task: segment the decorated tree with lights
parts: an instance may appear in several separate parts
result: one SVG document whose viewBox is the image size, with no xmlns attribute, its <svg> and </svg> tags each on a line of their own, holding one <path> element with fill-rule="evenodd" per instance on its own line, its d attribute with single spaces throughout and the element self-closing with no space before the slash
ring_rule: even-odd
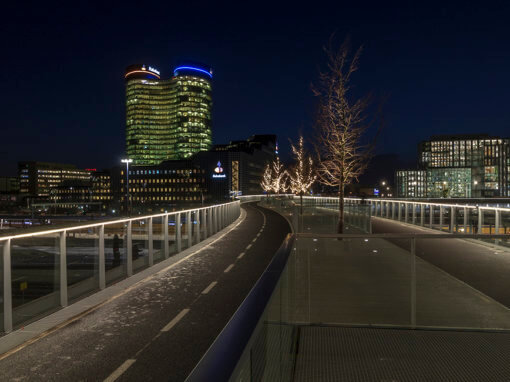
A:
<svg viewBox="0 0 510 382">
<path fill-rule="evenodd" d="M 303 214 L 303 195 L 308 192 L 310 188 L 317 178 L 314 172 L 312 156 L 307 155 L 304 145 L 304 140 L 301 135 L 297 147 L 291 143 L 291 147 L 295 160 L 295 164 L 289 172 L 290 191 L 300 196 L 300 213 Z"/>
<path fill-rule="evenodd" d="M 273 188 L 272 177 L 272 169 L 270 163 L 267 163 L 263 174 L 261 183 L 260 184 L 263 190 L 266 192 L 267 196 L 269 196 L 269 192 L 271 192 Z"/>
<path fill-rule="evenodd" d="M 363 143 L 362 139 L 365 133 L 373 124 L 381 122 L 378 127 L 376 138 L 382 125 L 380 110 L 369 121 L 367 114 L 370 103 L 370 96 L 365 96 L 360 98 L 351 96 L 351 77 L 357 70 L 361 51 L 360 47 L 351 57 L 348 39 L 343 43 L 339 49 L 334 49 L 331 38 L 329 46 L 324 49 L 328 59 L 327 69 L 319 74 L 319 81 L 311 88 L 319 100 L 319 107 L 316 128 L 318 132 L 317 142 L 318 166 L 318 173 L 321 183 L 338 188 L 339 204 L 339 217 L 337 229 L 338 234 L 344 232 L 344 195 L 345 185 L 357 180 L 367 167 L 375 146 L 375 137 L 371 143 Z"/>
<path fill-rule="evenodd" d="M 280 194 L 280 192 L 285 192 L 288 188 L 288 173 L 285 169 L 278 156 L 272 163 L 272 189 L 276 194 Z"/>
</svg>

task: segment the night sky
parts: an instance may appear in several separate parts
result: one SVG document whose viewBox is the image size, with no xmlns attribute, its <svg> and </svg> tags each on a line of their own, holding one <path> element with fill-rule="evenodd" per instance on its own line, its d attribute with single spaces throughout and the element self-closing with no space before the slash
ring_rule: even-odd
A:
<svg viewBox="0 0 510 382">
<path fill-rule="evenodd" d="M 380 97 L 387 96 L 385 111 L 387 125 L 378 144 L 378 153 L 396 153 L 405 158 L 415 158 L 417 143 L 434 134 L 483 133 L 510 137 L 510 8 L 502 2 L 473 6 L 462 3 L 418 8 L 414 4 L 394 6 L 382 1 L 377 8 L 364 1 L 355 6 L 312 1 L 307 8 L 294 3 L 235 2 L 231 5 L 185 1 L 160 4 L 156 2 L 121 2 L 110 5 L 88 3 L 14 2 L 2 7 L 0 30 L 2 62 L 0 102 L 1 108 L 0 175 L 16 175 L 19 160 L 53 161 L 86 167 L 105 168 L 119 163 L 124 151 L 125 116 L 124 69 L 128 64 L 143 63 L 158 67 L 164 79 L 170 77 L 176 62 L 186 59 L 208 63 L 214 68 L 213 97 L 213 142 L 217 143 L 246 138 L 253 134 L 278 134 L 282 153 L 288 152 L 288 137 L 296 139 L 299 129 L 308 137 L 312 134 L 315 100 L 309 88 L 324 60 L 322 47 L 334 31 L 340 41 L 349 34 L 354 46 L 365 45 L 359 72 L 354 78 L 355 91 L 360 94 L 369 91 Z"/>
</svg>

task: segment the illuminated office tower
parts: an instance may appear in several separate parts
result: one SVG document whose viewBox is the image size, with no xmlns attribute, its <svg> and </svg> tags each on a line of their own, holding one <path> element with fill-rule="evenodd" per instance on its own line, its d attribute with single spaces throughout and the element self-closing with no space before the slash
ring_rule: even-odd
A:
<svg viewBox="0 0 510 382">
<path fill-rule="evenodd" d="M 211 146 L 212 142 L 211 129 L 211 115 L 212 109 L 211 86 L 212 73 L 211 69 L 200 65 L 180 65 L 174 71 L 174 79 L 177 96 L 175 115 L 171 122 L 172 137 L 175 143 L 174 149 L 175 159 L 180 159 L 187 158 L 195 153 L 208 150 Z"/>
<path fill-rule="evenodd" d="M 125 74 L 126 84 L 126 155 L 133 160 L 135 165 L 154 165 L 166 160 L 184 159 L 200 151 L 208 150 L 212 144 L 211 129 L 212 103 L 211 92 L 212 70 L 206 66 L 193 64 L 185 64 L 177 67 L 172 78 L 164 80 L 160 79 L 160 71 L 148 65 L 133 65 L 128 67 Z"/>
</svg>

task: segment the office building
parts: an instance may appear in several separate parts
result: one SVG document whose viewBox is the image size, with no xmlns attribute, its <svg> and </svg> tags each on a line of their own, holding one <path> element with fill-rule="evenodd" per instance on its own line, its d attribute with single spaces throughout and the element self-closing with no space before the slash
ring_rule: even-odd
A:
<svg viewBox="0 0 510 382">
<path fill-rule="evenodd" d="M 0 193 L 5 193 L 14 194 L 19 193 L 20 189 L 20 186 L 19 177 L 0 177 Z"/>
<path fill-rule="evenodd" d="M 430 140 L 419 144 L 419 170 L 398 170 L 396 176 L 398 197 L 422 197 L 435 198 L 448 197 L 455 198 L 506 197 L 510 196 L 509 172 L 510 168 L 510 139 L 490 136 L 485 134 L 477 135 L 452 135 L 432 136 Z M 421 178 L 417 179 L 418 172 Z M 416 188 L 416 184 L 421 186 Z"/>
<path fill-rule="evenodd" d="M 396 176 L 396 188 L 398 197 L 414 198 L 425 197 L 427 188 L 426 180 L 426 171 L 420 170 L 398 170 Z"/>
<path fill-rule="evenodd" d="M 20 187 L 20 192 L 31 197 L 42 198 L 50 196 L 51 190 L 66 183 L 79 182 L 90 182 L 91 170 L 78 169 L 75 165 L 54 163 L 30 161 L 18 163 Z"/>
<path fill-rule="evenodd" d="M 244 141 L 233 141 L 227 144 L 213 146 L 210 150 L 199 152 L 187 159 L 167 161 L 155 166 L 129 166 L 129 191 L 131 204 L 134 211 L 161 210 L 170 209 L 180 204 L 198 204 L 229 200 L 233 194 L 258 194 L 262 192 L 260 185 L 261 178 L 266 164 L 274 159 L 276 146 L 276 135 L 255 135 Z M 121 209 L 125 209 L 127 176 L 125 167 L 119 167 L 116 180 L 119 198 L 121 202 Z"/>
<path fill-rule="evenodd" d="M 188 63 L 175 67 L 172 78 L 162 79 L 160 71 L 149 65 L 132 65 L 127 68 L 125 74 L 126 88 L 126 155 L 133 160 L 133 165 L 157 165 L 164 161 L 186 159 L 198 152 L 207 150 L 211 147 L 212 139 L 212 69 L 202 64 Z"/>
<path fill-rule="evenodd" d="M 98 171 L 95 169 L 89 169 L 89 178 L 85 180 L 81 179 L 69 180 L 64 181 L 50 192 L 50 199 L 56 203 L 69 207 L 81 206 L 85 204 L 100 206 L 103 211 L 109 206 L 113 199 L 110 173 L 107 171 Z"/>
</svg>

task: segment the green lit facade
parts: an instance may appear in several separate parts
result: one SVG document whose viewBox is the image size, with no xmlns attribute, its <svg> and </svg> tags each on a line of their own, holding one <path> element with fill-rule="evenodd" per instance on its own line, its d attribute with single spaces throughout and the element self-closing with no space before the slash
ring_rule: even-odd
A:
<svg viewBox="0 0 510 382">
<path fill-rule="evenodd" d="M 133 159 L 135 165 L 156 165 L 166 160 L 186 159 L 195 153 L 208 150 L 212 143 L 212 89 L 211 85 L 212 71 L 207 67 L 196 64 L 179 66 L 174 71 L 174 76 L 169 79 L 161 79 L 158 71 L 152 67 L 144 65 L 131 65 L 126 70 L 126 153 L 129 159 Z"/>
</svg>

